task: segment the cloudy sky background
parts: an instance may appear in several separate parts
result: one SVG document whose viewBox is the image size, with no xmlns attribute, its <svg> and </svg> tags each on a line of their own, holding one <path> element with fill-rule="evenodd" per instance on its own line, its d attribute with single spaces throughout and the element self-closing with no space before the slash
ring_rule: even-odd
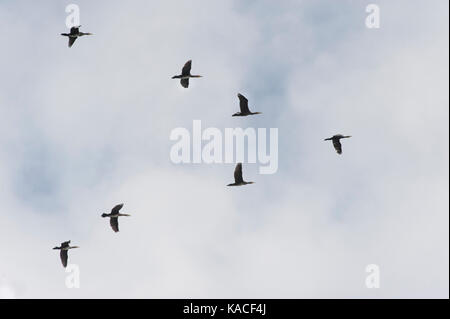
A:
<svg viewBox="0 0 450 319">
<path fill-rule="evenodd" d="M 0 115 L 2 122 L 0 129 L 0 298 L 99 298 L 349 298 L 449 297 L 449 186 L 448 1 L 376 1 L 381 10 L 381 29 L 366 29 L 366 1 L 129 1 L 30 2 L 1 0 L 0 5 Z M 258 164 L 244 164 L 244 178 L 257 184 L 239 188 L 225 188 L 232 180 L 234 164 L 173 164 L 169 159 L 171 130 L 177 127 L 191 128 L 193 119 L 201 119 L 203 127 L 275 127 L 279 129 L 279 169 L 275 175 L 258 175 Z M 82 247 L 69 253 L 69 262 L 80 265 L 81 289 L 67 289 L 58 252 L 50 249 L 67 239 Z M 70 50 L 60 33 L 65 32 L 66 4 L 80 5 L 82 30 L 96 35 L 79 39 Z M 132 217 L 120 219 L 120 233 L 113 233 L 107 221 L 99 216 L 121 201 Z M 177 74 L 188 59 L 193 59 L 193 73 L 205 75 L 185 90 L 170 76 Z M 238 109 L 237 91 L 248 97 L 251 109 L 264 114 L 249 118 L 231 118 Z M 366 289 L 367 264 L 380 265 L 381 288 Z M 338 156 L 325 138 L 337 133 L 354 136 L 343 141 L 343 156 Z"/>
</svg>

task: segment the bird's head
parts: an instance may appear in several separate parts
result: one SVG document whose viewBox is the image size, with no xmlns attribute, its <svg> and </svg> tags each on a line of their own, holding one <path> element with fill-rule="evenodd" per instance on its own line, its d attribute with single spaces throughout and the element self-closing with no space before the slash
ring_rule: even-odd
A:
<svg viewBox="0 0 450 319">
<path fill-rule="evenodd" d="M 57 247 L 57 246 L 52 249 L 55 250 L 60 249 L 60 247 Z"/>
<path fill-rule="evenodd" d="M 240 112 L 238 112 L 232 115 L 233 117 L 241 115 L 240 114 Z"/>
<path fill-rule="evenodd" d="M 103 217 L 107 217 L 109 215 L 105 213 L 104 213 L 100 216 Z"/>
</svg>

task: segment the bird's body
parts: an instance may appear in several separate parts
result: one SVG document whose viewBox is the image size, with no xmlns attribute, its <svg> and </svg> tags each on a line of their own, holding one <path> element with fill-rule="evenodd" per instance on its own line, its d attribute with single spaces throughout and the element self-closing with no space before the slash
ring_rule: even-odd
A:
<svg viewBox="0 0 450 319">
<path fill-rule="evenodd" d="M 121 208 L 122 208 L 124 204 L 117 204 L 111 211 L 111 213 L 107 214 L 105 213 L 100 216 L 105 217 L 109 217 L 110 219 L 110 224 L 114 232 L 119 232 L 118 217 L 121 216 L 132 216 L 128 214 L 123 214 L 119 212 Z"/>
<path fill-rule="evenodd" d="M 70 33 L 61 33 L 62 36 L 66 36 L 69 38 L 68 47 L 71 48 L 77 38 L 86 35 L 92 35 L 92 33 L 85 33 L 78 31 L 81 26 L 75 26 L 70 29 Z"/>
<path fill-rule="evenodd" d="M 331 140 L 335 149 L 338 154 L 342 154 L 342 146 L 340 142 L 340 139 L 345 138 L 349 138 L 352 136 L 345 136 L 341 134 L 337 134 L 329 138 L 326 138 L 325 141 Z"/>
<path fill-rule="evenodd" d="M 227 186 L 241 186 L 249 184 L 253 184 L 255 182 L 247 182 L 243 180 L 242 169 L 242 163 L 238 163 L 235 168 L 234 175 L 235 183 L 228 184 Z"/>
<path fill-rule="evenodd" d="M 69 241 L 63 242 L 59 247 L 57 246 L 52 249 L 56 250 L 60 250 L 60 257 L 63 267 L 65 267 L 67 266 L 68 256 L 68 251 L 69 249 L 80 248 L 77 246 L 70 246 L 70 239 Z"/>
<path fill-rule="evenodd" d="M 250 115 L 263 114 L 260 112 L 251 112 L 249 109 L 248 103 L 248 99 L 241 94 L 239 92 L 237 95 L 239 99 L 240 103 L 240 112 L 238 112 L 232 115 L 233 116 L 246 116 Z"/>
<path fill-rule="evenodd" d="M 190 71 L 191 69 L 192 64 L 192 60 L 188 60 L 190 61 L 187 61 L 182 69 L 182 73 L 180 75 L 176 75 L 171 78 L 174 79 L 180 79 L 180 83 L 184 88 L 188 88 L 189 86 L 189 79 L 192 78 L 199 78 L 203 76 L 199 75 L 191 75 Z"/>
</svg>

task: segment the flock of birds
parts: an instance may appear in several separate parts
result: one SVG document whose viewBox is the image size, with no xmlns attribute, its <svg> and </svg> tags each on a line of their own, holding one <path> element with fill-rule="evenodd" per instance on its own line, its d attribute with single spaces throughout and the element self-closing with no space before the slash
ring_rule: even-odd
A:
<svg viewBox="0 0 450 319">
<path fill-rule="evenodd" d="M 180 79 L 180 83 L 182 87 L 187 88 L 189 87 L 189 78 L 199 78 L 203 76 L 199 75 L 191 75 L 192 60 L 188 60 L 182 68 L 181 74 L 173 76 L 172 79 Z M 100 217 L 109 217 L 111 227 L 114 232 L 119 232 L 118 218 L 121 216 L 131 216 L 128 214 L 122 214 L 120 211 L 124 204 L 119 204 L 114 206 L 109 214 L 103 213 Z M 260 112 L 251 112 L 248 105 L 248 99 L 238 92 L 240 111 L 231 116 L 245 116 L 263 114 Z M 60 250 L 60 257 L 63 267 L 67 267 L 68 255 L 68 250 L 80 247 L 76 246 L 70 246 L 70 240 L 62 243 L 59 246 L 52 248 L 56 250 Z M 241 186 L 255 183 L 253 182 L 247 182 L 243 180 L 242 163 L 237 163 L 234 172 L 234 178 L 235 182 L 227 185 L 228 186 Z M 85 33 L 78 31 L 81 26 L 75 26 L 70 29 L 70 33 L 61 33 L 62 36 L 66 36 L 69 38 L 68 47 L 72 47 L 77 38 L 86 35 L 92 35 L 92 33 Z M 342 154 L 342 146 L 340 140 L 344 138 L 349 138 L 352 136 L 345 136 L 340 133 L 329 138 L 325 138 L 325 142 L 331 140 L 335 149 L 338 154 Z"/>
</svg>

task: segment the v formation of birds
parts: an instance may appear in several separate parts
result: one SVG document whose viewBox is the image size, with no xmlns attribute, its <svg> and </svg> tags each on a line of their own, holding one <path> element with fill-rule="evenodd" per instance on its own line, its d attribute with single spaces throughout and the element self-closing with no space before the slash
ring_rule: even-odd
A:
<svg viewBox="0 0 450 319">
<path fill-rule="evenodd" d="M 104 213 L 100 216 L 104 218 L 108 217 L 110 221 L 110 226 L 114 232 L 119 232 L 119 226 L 118 219 L 122 216 L 131 216 L 128 214 L 119 213 L 124 205 L 123 203 L 117 205 L 112 208 L 110 213 Z M 172 79 L 180 79 L 180 83 L 183 88 L 189 88 L 189 80 L 192 78 L 199 78 L 203 76 L 199 75 L 191 75 L 192 60 L 188 60 L 182 68 L 181 74 L 173 76 Z M 239 101 L 240 112 L 234 113 L 232 117 L 241 116 L 245 116 L 263 114 L 260 112 L 251 112 L 248 105 L 248 99 L 240 93 L 237 94 Z M 84 33 L 79 31 L 81 26 L 75 26 L 71 28 L 69 33 L 61 33 L 62 36 L 68 37 L 68 47 L 71 48 L 75 42 L 77 38 L 88 35 L 92 35 L 92 33 Z M 63 267 L 67 267 L 68 257 L 68 249 L 80 248 L 77 246 L 70 246 L 70 240 L 64 242 L 59 246 L 54 247 L 55 250 L 60 250 L 60 257 Z M 237 163 L 234 172 L 234 178 L 235 182 L 227 185 L 228 186 L 243 186 L 248 184 L 252 184 L 255 182 L 248 182 L 244 181 L 242 171 L 242 163 Z M 341 134 L 336 134 L 329 138 L 326 138 L 325 141 L 332 141 L 334 148 L 338 154 L 342 154 L 342 146 L 340 140 L 352 136 L 345 136 Z"/>
</svg>

